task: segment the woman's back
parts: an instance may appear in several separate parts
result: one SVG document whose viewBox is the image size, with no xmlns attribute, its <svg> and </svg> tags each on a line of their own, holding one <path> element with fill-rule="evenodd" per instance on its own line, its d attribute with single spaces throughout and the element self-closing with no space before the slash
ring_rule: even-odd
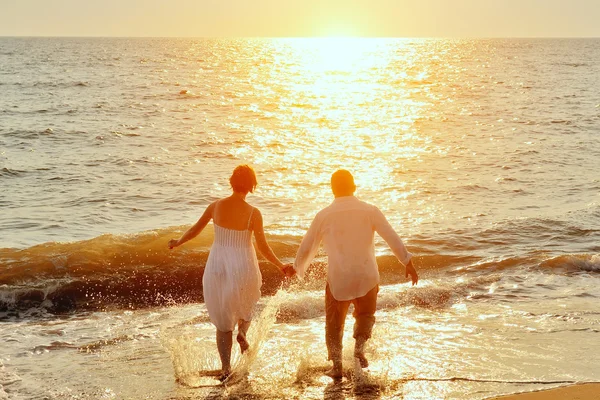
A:
<svg viewBox="0 0 600 400">
<path fill-rule="evenodd" d="M 252 231 L 250 228 L 254 209 L 250 206 L 250 215 L 246 216 L 247 208 L 237 202 L 233 202 L 231 198 L 226 198 L 215 203 L 215 209 L 213 213 L 214 229 L 215 233 L 213 247 L 213 252 L 216 246 L 230 248 L 230 251 L 238 251 L 234 249 L 240 249 L 253 250 L 249 252 L 246 251 L 239 254 L 237 264 L 243 263 L 245 258 L 247 261 L 256 260 L 256 256 L 252 244 Z M 228 257 L 233 257 L 231 253 Z"/>
<path fill-rule="evenodd" d="M 222 228 L 240 231 L 250 230 L 251 226 L 251 219 L 253 214 L 254 208 L 243 200 L 232 196 L 227 198 L 222 199 L 216 202 L 213 214 L 213 220 L 214 224 Z"/>
</svg>

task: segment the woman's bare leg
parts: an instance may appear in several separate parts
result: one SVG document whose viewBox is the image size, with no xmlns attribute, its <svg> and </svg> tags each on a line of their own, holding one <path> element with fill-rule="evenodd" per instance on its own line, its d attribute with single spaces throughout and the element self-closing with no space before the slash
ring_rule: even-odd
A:
<svg viewBox="0 0 600 400">
<path fill-rule="evenodd" d="M 227 378 L 231 372 L 231 365 L 230 361 L 231 357 L 232 341 L 232 331 L 224 332 L 217 330 L 216 338 L 217 346 L 220 358 L 221 359 L 223 378 Z"/>
<path fill-rule="evenodd" d="M 240 349 L 242 354 L 246 352 L 247 351 L 249 347 L 249 343 L 247 342 L 246 335 L 250 325 L 251 321 L 247 321 L 240 319 L 238 322 L 238 333 L 236 339 L 240 345 Z"/>
</svg>

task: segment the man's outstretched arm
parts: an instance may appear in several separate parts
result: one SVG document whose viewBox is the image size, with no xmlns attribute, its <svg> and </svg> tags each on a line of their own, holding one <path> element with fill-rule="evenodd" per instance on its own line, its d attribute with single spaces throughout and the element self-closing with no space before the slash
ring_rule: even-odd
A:
<svg viewBox="0 0 600 400">
<path fill-rule="evenodd" d="M 405 277 L 411 276 L 411 280 L 413 285 L 417 284 L 418 280 L 418 275 L 412 263 L 412 255 L 406 248 L 402 240 L 393 228 L 380 210 L 375 206 L 373 212 L 374 227 L 376 232 L 384 239 L 400 262 L 405 266 Z"/>
</svg>

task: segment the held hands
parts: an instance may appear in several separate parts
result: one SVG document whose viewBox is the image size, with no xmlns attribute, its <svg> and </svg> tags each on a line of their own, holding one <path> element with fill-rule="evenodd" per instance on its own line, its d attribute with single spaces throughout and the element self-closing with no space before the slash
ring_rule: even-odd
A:
<svg viewBox="0 0 600 400">
<path fill-rule="evenodd" d="M 405 278 L 406 277 L 411 276 L 412 286 L 416 285 L 418 282 L 418 275 L 416 270 L 413 265 L 412 260 L 410 260 L 406 266 Z"/>
<path fill-rule="evenodd" d="M 290 278 L 294 276 L 296 273 L 295 269 L 293 268 L 293 264 L 291 263 L 287 263 L 289 264 L 285 264 L 281 271 L 283 272 L 286 278 Z"/>
</svg>

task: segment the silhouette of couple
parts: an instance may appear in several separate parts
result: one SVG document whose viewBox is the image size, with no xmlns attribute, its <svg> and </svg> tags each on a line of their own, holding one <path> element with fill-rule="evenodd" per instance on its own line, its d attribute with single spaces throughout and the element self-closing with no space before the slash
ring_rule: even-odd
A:
<svg viewBox="0 0 600 400">
<path fill-rule="evenodd" d="M 297 275 L 302 278 L 322 242 L 328 256 L 327 281 L 325 292 L 326 326 L 326 344 L 333 367 L 327 374 L 335 379 L 342 377 L 342 343 L 345 320 L 349 306 L 353 303 L 355 349 L 354 354 L 364 369 L 369 365 L 364 353 L 365 342 L 370 338 L 375 320 L 377 294 L 379 289 L 379 274 L 374 251 L 374 233 L 376 232 L 386 241 L 397 258 L 405 267 L 405 277 L 410 275 L 413 285 L 418 282 L 418 275 L 411 260 L 412 256 L 378 207 L 361 201 L 353 195 L 356 189 L 352 174 L 345 170 L 338 170 L 331 176 L 331 188 L 335 198 L 332 204 L 317 213 L 300 245 L 294 264 L 283 265 L 266 242 L 261 211 L 246 202 L 246 196 L 256 188 L 257 182 L 254 170 L 248 164 L 236 167 L 230 179 L 232 194 L 209 205 L 198 221 L 178 239 L 169 240 L 169 248 L 175 248 L 196 237 L 212 219 L 215 231 L 213 242 L 203 275 L 204 299 L 211 321 L 217 328 L 216 340 L 222 367 L 222 379 L 226 379 L 232 371 L 230 362 L 234 327 L 238 327 L 236 339 L 243 354 L 249 347 L 246 336 L 255 306 L 259 299 L 262 280 L 252 239 L 253 232 L 259 252 L 288 278 Z"/>
</svg>

